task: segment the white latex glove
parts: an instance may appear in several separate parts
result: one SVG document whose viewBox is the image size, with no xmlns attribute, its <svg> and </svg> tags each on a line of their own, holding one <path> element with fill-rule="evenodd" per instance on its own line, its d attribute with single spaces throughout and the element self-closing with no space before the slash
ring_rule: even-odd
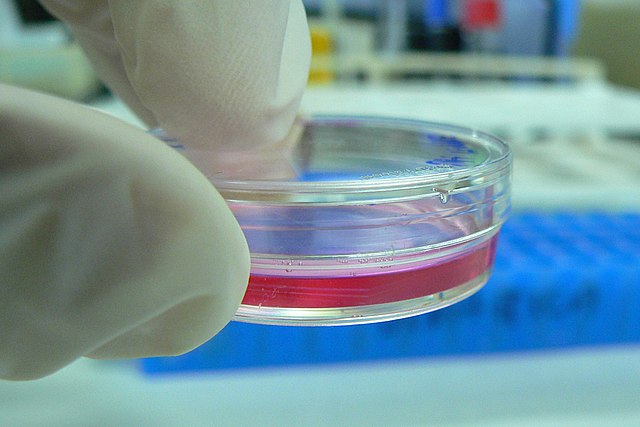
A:
<svg viewBox="0 0 640 427">
<path fill-rule="evenodd" d="M 245 291 L 249 269 L 249 255 L 243 235 L 225 203 L 205 177 L 184 158 L 144 132 L 103 114 L 69 102 L 0 84 L 0 378 L 28 379 L 46 376 L 80 357 L 113 358 L 179 354 L 199 345 L 218 332 L 233 317 Z M 305 15 L 300 1 L 124 1 L 48 1 L 42 3 L 69 24 L 104 79 L 150 126 L 160 125 L 188 145 L 215 151 L 246 150 L 276 144 L 289 133 L 307 76 L 309 43 Z"/>
</svg>

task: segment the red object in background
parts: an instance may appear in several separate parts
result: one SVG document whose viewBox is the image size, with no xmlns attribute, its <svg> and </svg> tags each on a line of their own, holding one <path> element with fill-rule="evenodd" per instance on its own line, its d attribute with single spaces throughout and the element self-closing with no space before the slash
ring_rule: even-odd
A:
<svg viewBox="0 0 640 427">
<path fill-rule="evenodd" d="M 432 295 L 458 287 L 467 283 L 486 272 L 493 265 L 497 240 L 497 235 L 487 242 L 469 252 L 450 260 L 427 267 L 395 272 L 341 277 L 299 277 L 254 275 L 250 276 L 248 288 L 242 304 L 255 306 L 289 308 L 320 308 L 353 307 L 395 302 Z"/>
<path fill-rule="evenodd" d="M 496 0 L 466 0 L 463 4 L 462 21 L 463 27 L 467 30 L 497 29 L 501 22 L 501 14 L 499 2 Z"/>
</svg>

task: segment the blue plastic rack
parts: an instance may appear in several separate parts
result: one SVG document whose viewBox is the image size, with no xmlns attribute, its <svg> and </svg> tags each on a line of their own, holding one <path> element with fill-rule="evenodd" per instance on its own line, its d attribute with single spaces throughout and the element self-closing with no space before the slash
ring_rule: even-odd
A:
<svg viewBox="0 0 640 427">
<path fill-rule="evenodd" d="M 416 317 L 376 324 L 334 327 L 291 327 L 258 325 L 233 322 L 211 341 L 184 356 L 143 359 L 142 370 L 150 374 L 171 372 L 348 362 L 502 352 L 640 342 L 640 213 L 549 213 L 521 212 L 513 216 L 502 229 L 494 273 L 486 286 L 475 295 L 451 307 Z"/>
</svg>

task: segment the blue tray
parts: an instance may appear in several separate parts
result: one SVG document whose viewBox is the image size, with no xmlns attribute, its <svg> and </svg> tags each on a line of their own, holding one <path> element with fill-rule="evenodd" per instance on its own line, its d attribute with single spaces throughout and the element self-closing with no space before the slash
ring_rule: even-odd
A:
<svg viewBox="0 0 640 427">
<path fill-rule="evenodd" d="M 502 230 L 493 277 L 479 293 L 453 306 L 417 317 L 376 324 L 334 327 L 297 327 L 269 326 L 232 322 L 216 337 L 197 349 L 183 356 L 144 359 L 141 364 L 143 371 L 151 374 L 171 372 L 347 362 L 455 355 L 640 342 L 640 213 L 613 214 L 601 213 L 549 213 L 522 212 L 513 215 Z"/>
</svg>

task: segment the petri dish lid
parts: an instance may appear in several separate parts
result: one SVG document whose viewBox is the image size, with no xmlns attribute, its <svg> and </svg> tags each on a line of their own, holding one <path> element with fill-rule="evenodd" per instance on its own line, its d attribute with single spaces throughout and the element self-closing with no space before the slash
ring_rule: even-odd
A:
<svg viewBox="0 0 640 427">
<path fill-rule="evenodd" d="M 216 154 L 186 149 L 184 153 L 205 174 L 228 201 L 264 202 L 270 204 L 325 204 L 380 203 L 410 199 L 438 194 L 445 200 L 449 195 L 490 186 L 510 175 L 511 155 L 509 147 L 499 139 L 483 132 L 458 126 L 414 120 L 374 117 L 332 116 L 316 116 L 301 124 L 302 134 L 296 144 L 268 152 Z"/>
</svg>

